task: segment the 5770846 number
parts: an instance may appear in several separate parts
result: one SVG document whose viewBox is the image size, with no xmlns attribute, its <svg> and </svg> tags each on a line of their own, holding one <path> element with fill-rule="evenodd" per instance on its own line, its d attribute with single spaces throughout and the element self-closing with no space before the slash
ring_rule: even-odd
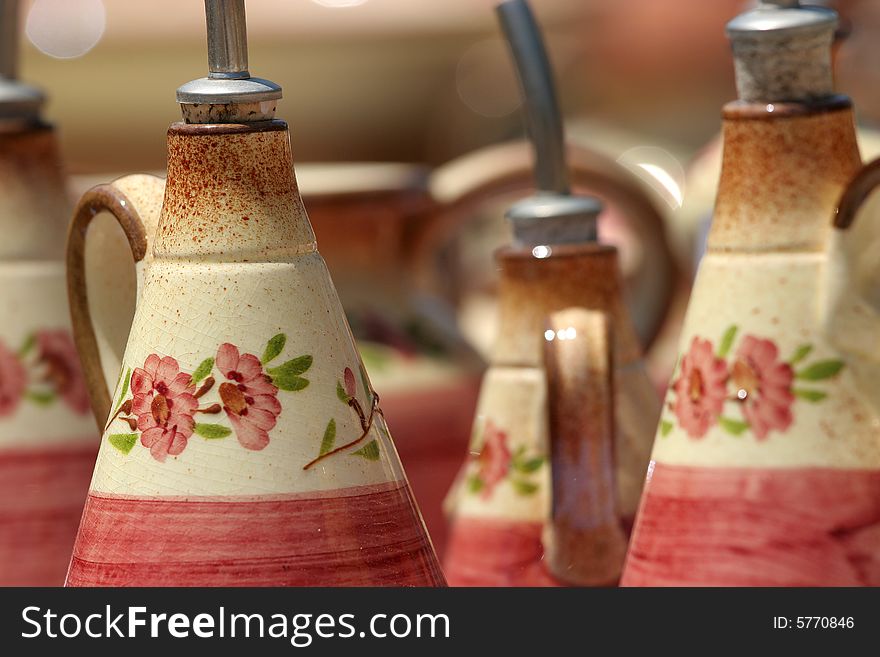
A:
<svg viewBox="0 0 880 657">
<path fill-rule="evenodd" d="M 854 628 L 854 617 L 799 616 L 794 618 L 790 618 L 782 616 L 777 616 L 773 618 L 773 625 L 774 629 L 850 629 Z"/>
</svg>

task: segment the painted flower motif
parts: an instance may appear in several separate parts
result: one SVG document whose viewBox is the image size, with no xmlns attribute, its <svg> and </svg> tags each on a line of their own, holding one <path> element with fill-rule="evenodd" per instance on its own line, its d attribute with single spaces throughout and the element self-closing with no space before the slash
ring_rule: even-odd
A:
<svg viewBox="0 0 880 657">
<path fill-rule="evenodd" d="M 489 420 L 484 429 L 484 442 L 480 453 L 477 459 L 479 467 L 478 475 L 483 484 L 481 492 L 483 498 L 489 498 L 496 485 L 506 477 L 510 469 L 512 458 L 512 453 L 507 444 L 508 438 L 507 433 L 499 429 Z"/>
<path fill-rule="evenodd" d="M 680 377 L 672 385 L 677 397 L 672 409 L 684 430 L 693 438 L 702 438 L 721 415 L 725 399 L 728 374 L 726 362 L 715 355 L 712 342 L 694 336 L 689 352 L 682 357 Z"/>
<path fill-rule="evenodd" d="M 239 351 L 233 344 L 225 343 L 219 347 L 215 362 L 217 367 L 228 381 L 219 385 L 219 394 L 225 411 L 231 422 L 241 445 L 247 449 L 256 450 L 263 450 L 269 443 L 269 432 L 275 425 L 282 408 L 277 398 L 278 389 L 264 371 L 260 360 L 252 354 L 240 355 Z"/>
<path fill-rule="evenodd" d="M 771 430 L 785 431 L 793 421 L 792 407 L 795 397 L 791 389 L 794 377 L 794 373 L 790 364 L 779 360 L 779 351 L 772 341 L 748 335 L 743 338 L 730 371 L 737 398 L 743 402 L 743 414 L 756 437 L 760 440 L 765 439 Z"/>
<path fill-rule="evenodd" d="M 17 355 L 0 342 L 0 417 L 10 415 L 16 410 L 24 394 L 27 383 L 27 377 L 26 372 Z"/>
<path fill-rule="evenodd" d="M 131 387 L 133 398 L 131 411 L 137 418 L 137 427 L 141 432 L 141 443 L 150 449 L 152 457 L 163 463 L 168 455 L 176 456 L 183 452 L 195 427 L 194 414 L 198 407 L 198 401 L 194 395 L 195 387 L 190 374 L 180 372 L 179 364 L 173 357 L 161 357 L 153 353 L 146 360 L 143 368 L 136 368 L 131 375 Z"/>
<path fill-rule="evenodd" d="M 78 355 L 72 338 L 68 331 L 62 329 L 58 330 L 44 330 L 36 332 L 36 342 L 38 350 L 38 360 L 47 370 L 46 377 L 56 392 L 75 413 L 82 414 L 88 413 L 90 406 L 87 387 L 81 370 Z"/>
</svg>

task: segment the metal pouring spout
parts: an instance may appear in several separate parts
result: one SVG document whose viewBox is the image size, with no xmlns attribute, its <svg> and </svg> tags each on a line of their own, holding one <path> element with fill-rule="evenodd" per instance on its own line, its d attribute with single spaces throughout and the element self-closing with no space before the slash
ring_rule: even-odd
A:
<svg viewBox="0 0 880 657">
<path fill-rule="evenodd" d="M 571 195 L 565 154 L 564 131 L 553 80 L 552 69 L 537 22 L 527 0 L 506 0 L 498 5 L 496 10 L 502 29 L 511 51 L 523 92 L 527 130 L 534 149 L 536 194 L 513 205 L 505 215 L 513 227 L 515 245 L 520 246 L 532 246 L 595 241 L 597 236 L 596 221 L 602 207 L 596 198 Z"/>
<path fill-rule="evenodd" d="M 18 81 L 19 21 L 20 0 L 0 0 L 0 120 L 36 120 L 45 97 L 39 89 Z"/>
<path fill-rule="evenodd" d="M 209 76 L 190 81 L 177 89 L 177 100 L 181 105 L 185 121 L 192 123 L 230 123 L 262 121 L 274 118 L 277 101 L 282 97 L 281 87 L 273 82 L 251 76 L 248 67 L 246 17 L 244 0 L 205 0 Z"/>
</svg>

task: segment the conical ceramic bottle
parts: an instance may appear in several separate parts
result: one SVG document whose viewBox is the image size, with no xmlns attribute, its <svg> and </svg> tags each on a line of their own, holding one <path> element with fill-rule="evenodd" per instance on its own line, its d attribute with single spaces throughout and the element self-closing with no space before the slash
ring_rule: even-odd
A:
<svg viewBox="0 0 880 657">
<path fill-rule="evenodd" d="M 622 580 L 623 585 L 812 586 L 880 585 L 880 417 L 877 339 L 880 334 L 876 297 L 877 269 L 864 247 L 876 243 L 876 227 L 863 222 L 860 238 L 849 225 L 865 179 L 838 201 L 860 164 L 850 100 L 833 94 L 830 56 L 836 14 L 793 2 L 765 2 L 729 23 L 740 99 L 724 107 L 724 166 L 706 255 L 700 267 L 683 330 L 679 362 L 670 387 Z"/>
<path fill-rule="evenodd" d="M 65 297 L 63 250 L 65 224 L 69 209 L 54 129 L 39 118 L 43 94 L 15 79 L 18 39 L 18 0 L 0 1 L 0 234 L 4 235 L 0 243 L 0 585 L 41 586 L 62 584 L 97 447 L 97 436 L 89 415 L 88 397 L 72 338 Z"/>
<path fill-rule="evenodd" d="M 594 199 L 569 195 L 561 126 L 547 60 L 534 18 L 523 0 L 510 0 L 499 5 L 499 15 L 515 54 L 526 94 L 530 133 L 536 144 L 538 195 L 515 205 L 506 215 L 513 225 L 515 244 L 495 254 L 500 268 L 500 330 L 490 366 L 482 385 L 469 455 L 448 498 L 450 537 L 444 564 L 451 585 L 499 586 L 616 585 L 623 562 L 627 531 L 635 511 L 659 402 L 642 364 L 637 340 L 624 303 L 616 248 L 596 243 L 596 221 L 601 205 Z"/>
<path fill-rule="evenodd" d="M 441 502 L 452 484 L 467 445 L 485 363 L 461 333 L 452 303 L 463 293 L 464 281 L 455 263 L 460 252 L 453 248 L 470 222 L 503 199 L 533 190 L 533 158 L 526 140 L 482 148 L 431 172 L 414 165 L 383 163 L 298 166 L 297 173 L 304 201 L 372 383 L 381 396 L 384 413 L 439 556 L 444 553 L 447 525 Z M 638 238 L 631 277 L 624 280 L 629 308 L 638 309 L 645 334 L 639 337 L 649 342 L 659 329 L 674 288 L 674 260 L 665 237 L 663 219 L 649 199 L 618 164 L 570 143 L 566 150 L 572 187 L 591 189 L 617 207 L 630 232 Z M 494 303 L 482 319 L 489 327 L 495 323 Z M 108 301 L 106 285 L 100 301 Z"/>
<path fill-rule="evenodd" d="M 273 118 L 280 87 L 247 74 L 244 2 L 207 0 L 211 77 L 186 84 L 177 91 L 185 119 L 168 130 L 168 179 L 156 232 L 151 237 L 140 218 L 136 188 L 115 185 L 96 187 L 80 200 L 70 231 L 68 257 L 72 313 L 96 414 L 105 431 L 68 574 L 67 585 L 443 585 L 444 579 L 361 361 L 299 196 L 293 171 L 287 124 Z M 85 296 L 83 253 L 90 217 L 109 208 L 127 233 L 136 262 L 151 252 L 115 391 L 108 396 Z"/>
</svg>

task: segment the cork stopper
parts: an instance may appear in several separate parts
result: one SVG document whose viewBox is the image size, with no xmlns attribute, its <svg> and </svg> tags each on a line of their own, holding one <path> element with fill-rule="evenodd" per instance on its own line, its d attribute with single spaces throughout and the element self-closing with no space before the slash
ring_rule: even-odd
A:
<svg viewBox="0 0 880 657">
<path fill-rule="evenodd" d="M 498 5 L 497 10 L 501 26 L 513 56 L 524 97 L 526 123 L 535 154 L 535 181 L 538 193 L 517 203 L 509 209 L 506 215 L 512 226 L 514 235 L 514 246 L 520 247 L 595 242 L 597 237 L 597 218 L 602 206 L 596 198 L 571 195 L 565 156 L 564 133 L 550 63 L 537 22 L 526 0 L 507 0 Z"/>
<path fill-rule="evenodd" d="M 246 19 L 244 0 L 205 0 L 209 69 L 208 77 L 190 81 L 177 89 L 177 100 L 181 105 L 184 120 L 188 123 L 241 123 L 270 120 L 274 118 L 277 102 L 282 96 L 281 87 L 273 82 L 259 78 L 251 77 L 248 67 Z"/>
<path fill-rule="evenodd" d="M 0 121 L 19 120 L 29 121 L 37 119 L 44 100 L 44 95 L 39 89 L 18 81 L 19 14 L 20 0 L 0 0 Z"/>
<path fill-rule="evenodd" d="M 832 10 L 822 7 L 801 5 L 799 0 L 761 0 L 757 8 L 739 15 L 728 23 L 726 31 L 731 42 L 735 65 L 737 90 L 740 100 L 747 102 L 808 102 L 828 97 L 834 94 L 831 50 L 838 22 L 837 14 Z"/>
</svg>

